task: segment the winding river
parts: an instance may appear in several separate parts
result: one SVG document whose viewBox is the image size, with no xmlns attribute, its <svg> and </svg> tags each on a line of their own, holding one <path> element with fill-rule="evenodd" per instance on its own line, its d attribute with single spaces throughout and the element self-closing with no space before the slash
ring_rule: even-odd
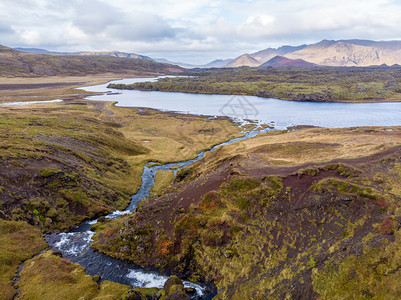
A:
<svg viewBox="0 0 401 300">
<path fill-rule="evenodd" d="M 149 272 L 138 266 L 128 262 L 115 259 L 91 249 L 92 237 L 95 233 L 89 229 L 97 220 L 83 222 L 80 226 L 67 233 L 53 233 L 46 236 L 47 243 L 52 247 L 53 251 L 61 252 L 63 257 L 68 259 L 73 262 L 78 263 L 86 269 L 86 273 L 90 275 L 100 275 L 102 280 L 108 280 L 119 283 L 133 286 L 162 288 L 168 277 L 161 275 L 156 272 Z M 190 160 L 174 163 L 170 163 L 162 165 L 155 165 L 149 162 L 145 167 L 142 176 L 142 183 L 141 187 L 136 194 L 132 196 L 129 206 L 123 211 L 116 211 L 106 216 L 106 218 L 114 219 L 122 215 L 129 214 L 135 211 L 141 200 L 148 197 L 155 180 L 155 175 L 158 170 L 173 170 L 175 176 L 177 171 L 199 160 L 205 155 L 206 151 L 199 153 L 196 158 Z M 210 299 L 215 295 L 215 289 L 210 286 L 207 288 L 184 280 L 184 286 L 193 288 L 197 291 L 193 298 Z M 259 131 L 253 131 L 247 132 L 244 136 L 230 140 L 215 146 L 208 151 L 215 151 L 218 147 L 255 136 L 261 132 L 264 132 L 270 129 L 264 129 Z"/>
<path fill-rule="evenodd" d="M 249 96 L 210 95 L 161 92 L 151 92 L 107 89 L 107 84 L 86 87 L 85 90 L 95 92 L 105 92 L 103 96 L 92 96 L 87 99 L 95 100 L 118 101 L 117 106 L 132 107 L 146 107 L 163 110 L 212 116 L 228 116 L 239 120 L 250 119 L 261 123 L 274 125 L 276 129 L 282 129 L 295 125 L 310 125 L 326 127 L 381 126 L 394 126 L 401 125 L 401 103 L 323 103 L 295 102 Z M 66 233 L 54 233 L 46 236 L 47 241 L 54 251 L 60 251 L 64 257 L 85 267 L 88 274 L 101 276 L 101 280 L 108 280 L 133 286 L 162 288 L 167 278 L 155 272 L 146 271 L 140 267 L 125 261 L 118 260 L 92 250 L 90 246 L 94 232 L 89 229 L 97 220 L 85 222 L 70 232 Z M 158 170 L 174 170 L 174 172 L 199 160 L 204 156 L 206 152 L 202 152 L 194 159 L 182 162 L 159 165 L 145 166 L 142 176 L 142 185 L 139 191 L 133 196 L 130 204 L 125 211 L 114 211 L 106 218 L 114 218 L 134 211 L 142 199 L 149 196 L 149 192 L 154 183 L 155 175 Z M 190 282 L 185 281 L 184 286 L 196 288 L 195 298 L 211 299 L 216 291 Z M 254 136 L 269 129 L 248 132 L 245 136 L 228 141 L 214 147 L 210 151 L 214 151 L 217 147 Z M 115 83 L 128 83 L 153 80 L 148 78 L 116 80 Z"/>
</svg>

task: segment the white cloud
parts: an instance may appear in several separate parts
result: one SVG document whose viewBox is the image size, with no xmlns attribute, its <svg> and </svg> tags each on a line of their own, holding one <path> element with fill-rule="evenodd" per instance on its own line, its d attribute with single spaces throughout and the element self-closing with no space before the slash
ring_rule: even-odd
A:
<svg viewBox="0 0 401 300">
<path fill-rule="evenodd" d="M 68 0 L 0 0 L 0 42 L 12 46 L 31 46 L 49 48 L 53 50 L 118 50 L 178 58 L 195 57 L 199 55 L 204 60 L 219 57 L 233 57 L 244 52 L 250 52 L 271 46 L 278 46 L 284 43 L 293 45 L 308 42 L 316 42 L 323 38 L 330 39 L 364 38 L 377 40 L 388 39 L 401 39 L 401 2 L 393 0 L 325 0 L 199 0 L 195 1 L 181 0 Z"/>
</svg>

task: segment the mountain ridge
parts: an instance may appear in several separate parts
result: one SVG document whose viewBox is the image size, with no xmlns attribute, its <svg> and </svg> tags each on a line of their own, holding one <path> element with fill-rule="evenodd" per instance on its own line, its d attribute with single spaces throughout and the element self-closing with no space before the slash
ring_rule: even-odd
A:
<svg viewBox="0 0 401 300">
<path fill-rule="evenodd" d="M 21 52 L 5 46 L 0 45 L 0 76 L 7 77 L 36 77 L 62 75 L 72 76 L 76 76 L 111 73 L 116 74 L 129 74 L 137 76 L 154 76 L 172 74 L 181 74 L 186 71 L 180 67 L 168 64 L 159 63 L 149 59 L 116 56 L 119 52 L 108 55 L 95 54 L 77 55 L 40 54 Z"/>
<path fill-rule="evenodd" d="M 114 51 L 84 51 L 72 53 L 64 52 L 54 52 L 43 49 L 33 48 L 16 48 L 13 50 L 31 53 L 41 54 L 64 55 L 76 55 L 81 56 L 90 55 L 105 56 L 123 58 L 135 58 L 176 65 L 186 69 L 203 68 L 216 68 L 259 67 L 277 56 L 284 57 L 293 61 L 289 65 L 296 65 L 301 64 L 296 60 L 301 60 L 314 65 L 324 66 L 347 67 L 355 66 L 360 67 L 386 65 L 390 66 L 395 65 L 401 65 L 401 41 L 396 40 L 388 41 L 378 41 L 358 39 L 340 40 L 332 40 L 324 39 L 319 42 L 310 44 L 304 44 L 296 46 L 285 45 L 277 48 L 268 48 L 252 53 L 243 54 L 233 59 L 218 59 L 214 60 L 209 63 L 199 65 L 180 62 L 173 62 L 163 58 L 154 59 L 147 56 L 133 53 Z M 281 57 L 281 62 L 277 65 L 287 65 Z"/>
<path fill-rule="evenodd" d="M 392 65 L 401 64 L 401 41 L 394 40 L 392 41 L 375 41 L 367 40 L 351 39 L 349 40 L 323 40 L 314 44 L 295 46 L 284 46 L 277 48 L 269 48 L 250 54 L 244 54 L 239 56 L 223 67 L 238 67 L 245 66 L 250 67 L 261 66 L 266 62 L 277 56 L 288 58 L 286 59 L 296 60 L 300 59 L 306 62 L 322 66 L 343 66 L 347 67 L 354 66 L 364 67 L 369 66 Z"/>
</svg>

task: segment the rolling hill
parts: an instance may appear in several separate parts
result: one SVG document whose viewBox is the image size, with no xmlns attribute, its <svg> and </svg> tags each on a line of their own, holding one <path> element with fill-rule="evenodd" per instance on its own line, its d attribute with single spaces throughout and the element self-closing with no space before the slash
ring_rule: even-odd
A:
<svg viewBox="0 0 401 300">
<path fill-rule="evenodd" d="M 26 53 L 15 50 L 11 48 L 0 45 L 0 76 L 7 77 L 17 77 L 15 76 L 29 77 L 52 76 L 56 75 L 71 76 L 79 76 L 93 74 L 113 73 L 116 74 L 127 74 L 144 76 L 149 75 L 181 74 L 185 71 L 180 67 L 156 62 L 148 59 L 123 57 L 115 55 L 93 55 L 93 53 L 84 55 L 67 55 Z"/>
<path fill-rule="evenodd" d="M 45 49 L 35 48 L 15 48 L 13 49 L 21 52 L 39 54 L 46 54 L 67 55 L 92 55 L 109 56 L 113 57 L 132 58 L 138 58 L 142 59 L 153 60 L 153 59 L 147 56 L 131 53 L 116 51 L 91 51 L 69 52 L 61 52 L 49 51 Z"/>
</svg>

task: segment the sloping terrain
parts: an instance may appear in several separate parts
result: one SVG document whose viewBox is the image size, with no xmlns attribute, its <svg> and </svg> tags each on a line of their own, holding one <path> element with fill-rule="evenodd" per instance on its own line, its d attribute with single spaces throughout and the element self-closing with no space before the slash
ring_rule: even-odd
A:
<svg viewBox="0 0 401 300">
<path fill-rule="evenodd" d="M 141 177 L 144 164 L 149 161 L 170 162 L 194 158 L 200 152 L 224 141 L 241 135 L 239 128 L 225 118 L 209 119 L 201 116 L 183 115 L 152 110 L 114 107 L 112 103 L 100 101 L 69 100 L 61 103 L 0 107 L 0 299 L 12 299 L 16 292 L 14 280 L 19 264 L 46 247 L 42 233 L 47 232 L 68 231 L 84 220 L 96 217 L 117 209 L 124 209 L 141 184 Z M 98 285 L 83 275 L 83 271 L 64 260 L 49 255 L 33 262 L 42 262 L 44 267 L 27 271 L 21 284 L 25 290 L 25 299 L 33 299 L 44 291 L 34 283 L 43 279 L 40 284 L 54 286 L 67 284 L 66 288 L 77 289 L 77 293 L 87 285 L 93 290 Z M 60 268 L 50 280 L 48 274 L 42 274 L 52 262 Z M 41 299 L 55 299 L 60 291 L 49 289 Z M 121 290 L 121 287 L 111 285 L 112 289 Z M 113 299 L 118 299 L 117 291 Z"/>
<path fill-rule="evenodd" d="M 45 49 L 31 48 L 13 48 L 16 50 L 22 52 L 30 53 L 43 54 L 47 54 L 68 55 L 93 55 L 110 56 L 117 57 L 134 58 L 138 58 L 143 59 L 152 60 L 150 57 L 137 54 L 117 51 L 92 51 L 70 52 L 63 52 L 49 51 Z"/>
<path fill-rule="evenodd" d="M 94 56 L 92 55 L 105 56 L 115 57 L 124 58 L 129 58 L 142 59 L 154 61 L 150 57 L 133 53 L 122 52 L 118 51 L 85 51 L 77 53 L 79 55 L 89 55 Z"/>
<path fill-rule="evenodd" d="M 180 171 L 173 186 L 167 187 L 161 197 L 148 199 L 133 215 L 96 225 L 95 248 L 117 258 L 130 260 L 145 266 L 154 266 L 199 280 L 204 276 L 209 280 L 213 280 L 219 289 L 218 299 L 308 299 L 321 297 L 325 299 L 379 297 L 396 298 L 401 295 L 401 286 L 397 279 L 400 274 L 401 263 L 397 258 L 400 254 L 400 237 L 401 211 L 400 207 L 401 193 L 399 186 L 401 182 L 401 128 L 371 128 L 330 129 L 311 128 L 286 132 L 273 132 L 230 145 L 208 155 L 201 161 Z"/>
<path fill-rule="evenodd" d="M 81 76 L 91 74 L 100 74 L 109 73 L 120 74 L 125 73 L 134 76 L 143 76 L 173 74 L 180 74 L 185 71 L 180 67 L 167 64 L 158 63 L 147 59 L 135 58 L 118 57 L 95 55 L 63 55 L 41 54 L 23 53 L 4 46 L 0 46 L 0 76 L 5 77 L 33 77 L 63 75 L 76 76 Z"/>
<path fill-rule="evenodd" d="M 276 56 L 259 66 L 260 67 L 275 67 L 273 68 L 282 67 L 287 67 L 291 66 L 296 67 L 312 67 L 317 65 L 301 59 L 291 59 L 281 56 Z"/>
<path fill-rule="evenodd" d="M 42 106 L 1 107 L 0 112 L 0 204 L 0 218 L 5 219 L 27 221 L 43 230 L 65 230 L 80 223 L 84 219 L 95 217 L 117 209 L 122 209 L 128 205 L 131 196 L 140 186 L 142 167 L 147 160 L 167 162 L 196 157 L 197 153 L 239 133 L 240 129 L 235 127 L 226 120 L 210 120 L 200 117 L 188 115 L 177 116 L 150 110 L 142 110 L 115 108 L 108 102 L 80 101 L 71 101 L 66 104 L 46 104 Z M 187 128 L 180 129 L 185 123 Z"/>
</svg>

